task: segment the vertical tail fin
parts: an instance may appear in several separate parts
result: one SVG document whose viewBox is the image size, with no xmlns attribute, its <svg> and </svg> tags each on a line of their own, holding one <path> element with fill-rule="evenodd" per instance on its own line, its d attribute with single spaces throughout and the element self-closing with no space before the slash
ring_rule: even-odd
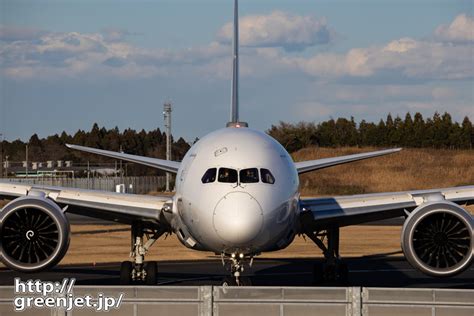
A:
<svg viewBox="0 0 474 316">
<path fill-rule="evenodd" d="M 238 86 L 239 70 L 239 39 L 238 16 L 238 0 L 234 0 L 234 7 L 233 40 L 233 66 L 232 89 L 231 112 L 231 122 L 235 123 L 239 121 L 239 103 L 238 92 L 239 84 Z"/>
<path fill-rule="evenodd" d="M 233 74 L 232 81 L 231 104 L 231 114 L 230 121 L 227 125 L 227 127 L 246 127 L 249 125 L 244 122 L 239 122 L 239 38 L 238 15 L 238 0 L 234 0 L 234 6 L 233 39 Z"/>
</svg>

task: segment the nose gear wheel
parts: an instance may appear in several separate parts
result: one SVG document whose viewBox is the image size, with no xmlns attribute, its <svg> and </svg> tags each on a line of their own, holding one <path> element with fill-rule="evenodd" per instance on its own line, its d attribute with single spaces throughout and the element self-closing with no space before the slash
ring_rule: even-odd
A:
<svg viewBox="0 0 474 316">
<path fill-rule="evenodd" d="M 247 258 L 242 254 L 236 255 L 238 254 L 232 253 L 230 256 L 223 253 L 221 255 L 222 263 L 224 266 L 228 265 L 228 269 L 231 273 L 231 276 L 226 276 L 223 280 L 221 284 L 223 286 L 251 286 L 252 284 L 250 277 L 242 276 L 242 274 L 244 271 L 244 265 Z M 249 267 L 251 267 L 253 262 L 253 257 L 254 256 L 250 257 Z"/>
</svg>

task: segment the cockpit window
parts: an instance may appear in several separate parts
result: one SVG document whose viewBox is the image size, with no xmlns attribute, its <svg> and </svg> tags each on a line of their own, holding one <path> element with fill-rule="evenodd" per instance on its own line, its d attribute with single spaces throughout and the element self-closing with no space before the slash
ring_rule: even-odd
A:
<svg viewBox="0 0 474 316">
<path fill-rule="evenodd" d="M 267 169 L 261 168 L 260 170 L 261 178 L 263 183 L 273 184 L 275 183 L 275 179 L 271 172 Z"/>
<path fill-rule="evenodd" d="M 240 182 L 243 183 L 255 183 L 259 182 L 258 169 L 256 168 L 250 168 L 248 169 L 244 169 L 240 170 Z"/>
<path fill-rule="evenodd" d="M 203 184 L 210 183 L 211 183 L 215 181 L 216 179 L 217 169 L 215 168 L 211 168 L 206 171 L 201 180 Z"/>
<path fill-rule="evenodd" d="M 218 181 L 220 182 L 227 183 L 236 183 L 237 181 L 238 175 L 236 170 L 234 169 L 224 168 L 220 168 L 219 171 Z"/>
</svg>

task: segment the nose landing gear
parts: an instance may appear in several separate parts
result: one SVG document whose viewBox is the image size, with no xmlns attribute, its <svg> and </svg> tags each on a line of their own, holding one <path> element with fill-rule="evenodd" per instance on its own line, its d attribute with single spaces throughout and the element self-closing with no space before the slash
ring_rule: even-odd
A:
<svg viewBox="0 0 474 316">
<path fill-rule="evenodd" d="M 241 276 L 244 270 L 245 256 L 243 253 L 237 254 L 233 253 L 227 258 L 228 260 L 227 264 L 229 269 L 232 275 L 224 278 L 222 282 L 222 286 L 251 286 L 251 280 L 249 277 Z M 221 255 L 222 261 L 223 266 L 226 266 L 226 262 L 225 260 L 226 254 L 222 253 Z M 253 262 L 253 257 L 250 257 L 249 267 L 251 267 Z"/>
</svg>

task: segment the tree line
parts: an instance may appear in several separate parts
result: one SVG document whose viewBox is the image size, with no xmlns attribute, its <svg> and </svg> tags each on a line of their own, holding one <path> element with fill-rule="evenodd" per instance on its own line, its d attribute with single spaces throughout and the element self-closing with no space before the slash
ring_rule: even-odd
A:
<svg viewBox="0 0 474 316">
<path fill-rule="evenodd" d="M 331 147 L 348 146 L 402 147 L 427 148 L 462 149 L 472 149 L 474 144 L 474 130 L 473 125 L 467 116 L 459 123 L 454 121 L 449 113 L 440 114 L 436 112 L 433 116 L 424 119 L 421 113 L 416 113 L 413 118 L 410 112 L 406 114 L 404 119 L 398 116 L 394 118 L 389 113 L 385 120 L 381 119 L 378 123 L 368 122 L 364 119 L 357 124 L 352 116 L 350 120 L 345 118 L 331 119 L 320 123 L 302 122 L 294 124 L 282 122 L 278 125 L 274 125 L 266 132 L 280 142 L 290 153 L 309 146 Z"/>
<path fill-rule="evenodd" d="M 331 119 L 320 123 L 308 122 L 302 122 L 294 124 L 282 122 L 270 128 L 267 133 L 280 142 L 290 153 L 309 146 L 332 147 L 344 146 L 407 147 L 419 147 L 458 149 L 472 149 L 474 144 L 474 128 L 469 118 L 465 117 L 461 123 L 455 122 L 449 113 L 440 114 L 436 113 L 431 117 L 424 119 L 420 113 L 416 113 L 413 118 L 408 112 L 403 119 L 398 116 L 394 118 L 389 113 L 385 120 L 381 119 L 378 123 L 368 122 L 366 120 L 356 123 L 353 117 L 349 119 L 343 118 Z M 151 131 L 128 129 L 121 131 L 116 127 L 111 129 L 100 127 L 95 122 L 90 131 L 78 130 L 73 136 L 65 132 L 40 139 L 37 134 L 32 135 L 27 143 L 17 140 L 11 142 L 3 141 L 2 146 L 4 160 L 7 155 L 9 161 L 25 161 L 26 145 L 28 143 L 28 151 L 29 161 L 70 160 L 75 163 L 100 162 L 109 162 L 114 161 L 109 158 L 68 149 L 64 144 L 68 143 L 108 150 L 117 151 L 121 150 L 126 153 L 164 159 L 166 154 L 166 133 L 157 128 Z M 172 159 L 180 161 L 191 146 L 181 137 L 176 142 L 172 136 Z M 134 174 L 159 174 L 158 170 L 152 171 L 143 166 L 133 165 L 130 171 Z"/>
<path fill-rule="evenodd" d="M 94 123 L 90 131 L 78 130 L 73 136 L 63 131 L 60 135 L 57 134 L 40 139 L 37 134 L 32 135 L 27 143 L 20 140 L 16 140 L 11 142 L 3 141 L 3 157 L 8 156 L 8 161 L 24 161 L 26 154 L 26 146 L 28 143 L 28 160 L 42 162 L 50 160 L 56 161 L 61 160 L 65 161 L 69 160 L 77 164 L 85 164 L 89 161 L 96 163 L 105 162 L 110 162 L 115 160 L 109 158 L 68 149 L 65 144 L 73 144 L 114 151 L 122 151 L 126 153 L 131 154 L 165 159 L 166 153 L 166 133 L 161 131 L 159 128 L 149 131 L 142 130 L 137 132 L 135 129 L 126 129 L 121 132 L 117 127 L 110 129 L 103 127 L 99 127 L 97 123 Z M 180 161 L 191 146 L 182 138 L 179 138 L 176 142 L 171 135 L 172 145 L 172 159 Z M 140 175 L 145 174 L 150 175 L 162 173 L 157 170 L 152 170 L 143 166 L 131 164 L 129 170 L 130 174 Z"/>
</svg>

